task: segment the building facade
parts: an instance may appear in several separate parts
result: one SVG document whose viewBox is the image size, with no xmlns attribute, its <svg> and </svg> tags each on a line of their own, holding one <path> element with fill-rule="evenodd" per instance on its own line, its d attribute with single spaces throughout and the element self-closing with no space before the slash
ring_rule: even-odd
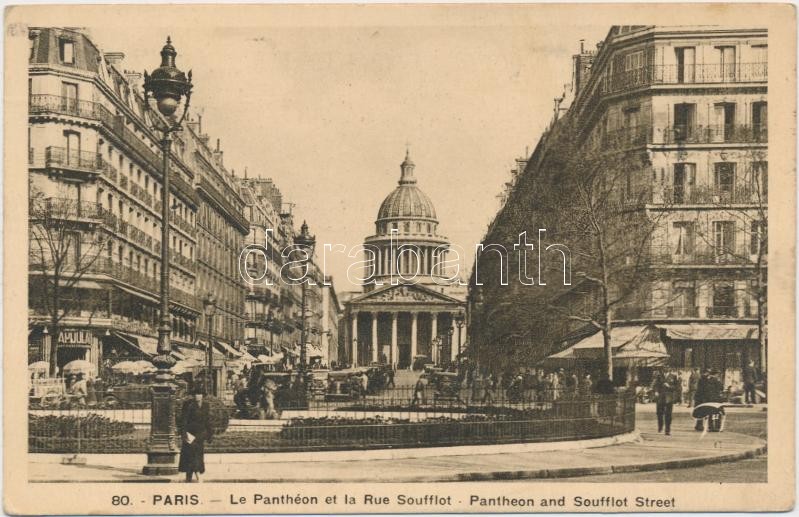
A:
<svg viewBox="0 0 799 517">
<path fill-rule="evenodd" d="M 414 173 L 415 165 L 406 153 L 397 188 L 388 195 L 380 206 L 375 224 L 375 234 L 365 239 L 364 248 L 367 254 L 368 268 L 363 294 L 351 298 L 346 304 L 345 324 L 347 328 L 347 363 L 358 366 L 373 363 L 387 363 L 397 368 L 410 368 L 417 356 L 426 356 L 428 360 L 442 365 L 458 359 L 458 343 L 453 343 L 452 336 L 457 335 L 456 320 L 463 311 L 464 301 L 451 295 L 460 286 L 451 286 L 447 279 L 444 265 L 449 244 L 446 238 L 438 234 L 438 219 L 433 205 L 429 198 L 418 186 Z M 446 329 L 455 329 L 452 334 Z"/>
<path fill-rule="evenodd" d="M 161 156 L 157 137 L 150 129 L 150 117 L 158 116 L 144 110 L 142 100 L 130 83 L 137 77 L 118 68 L 122 53 L 102 52 L 83 33 L 66 29 L 38 28 L 30 29 L 29 92 L 30 268 L 30 360 L 53 358 L 58 369 L 71 360 L 85 359 L 99 367 L 111 356 L 142 358 L 156 353 L 161 245 L 171 246 L 170 303 L 173 341 L 191 346 L 200 310 L 195 295 L 197 276 L 194 260 L 198 254 L 195 222 L 201 201 L 193 188 L 194 172 L 184 157 L 185 142 L 177 135 L 171 165 L 173 217 L 170 222 L 174 242 L 160 243 Z"/>
<path fill-rule="evenodd" d="M 642 245 L 641 261 L 631 261 L 633 242 L 629 243 L 627 267 L 643 266 L 649 271 L 638 288 L 626 295 L 616 293 L 609 313 L 613 328 L 656 326 L 674 367 L 709 367 L 734 372 L 750 359 L 765 369 L 766 323 L 768 125 L 767 121 L 767 31 L 759 28 L 683 27 L 614 27 L 596 50 L 582 51 L 574 57 L 573 83 L 568 100 L 559 98 L 553 123 L 508 191 L 507 200 L 489 228 L 483 242 L 513 244 L 519 233 L 550 225 L 556 231 L 563 220 L 539 207 L 537 192 L 548 192 L 558 166 L 558 146 L 567 131 L 579 150 L 603 160 L 612 154 L 615 201 L 628 219 L 652 225 L 653 230 Z M 597 328 L 549 310 L 556 302 L 567 308 L 596 306 L 596 290 L 580 278 L 567 288 L 513 285 L 500 288 L 495 279 L 476 285 L 470 285 L 470 334 L 487 357 L 495 347 L 505 346 L 534 362 L 596 332 Z M 492 257 L 486 257 L 480 272 L 496 270 L 500 264 Z M 517 303 L 513 317 L 504 316 L 499 309 Z M 578 242 L 565 242 L 578 249 Z"/>
</svg>

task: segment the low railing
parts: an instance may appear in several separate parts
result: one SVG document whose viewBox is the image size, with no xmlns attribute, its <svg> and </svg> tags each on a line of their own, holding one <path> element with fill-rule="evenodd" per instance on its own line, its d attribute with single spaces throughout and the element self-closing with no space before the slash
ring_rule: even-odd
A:
<svg viewBox="0 0 799 517">
<path fill-rule="evenodd" d="M 380 395 L 367 395 L 365 399 L 326 403 L 323 408 L 313 401 L 304 409 L 280 408 L 280 419 L 264 423 L 254 420 L 234 420 L 218 429 L 212 443 L 206 443 L 206 452 L 262 452 L 365 449 L 447 446 L 560 441 L 607 437 L 632 432 L 635 427 L 635 394 L 629 390 L 610 395 L 579 395 L 560 390 L 541 391 L 539 396 L 526 400 L 509 400 L 498 395 L 491 403 L 476 402 L 436 401 L 432 394 L 425 400 L 423 396 L 412 397 L 413 389 L 397 388 Z M 66 409 L 52 410 L 29 409 L 29 453 L 141 453 L 146 451 L 150 428 L 150 411 L 146 409 L 96 409 L 72 406 Z M 463 388 L 464 400 L 469 401 L 469 388 Z M 212 420 L 226 420 L 222 414 Z"/>
<path fill-rule="evenodd" d="M 135 183 L 131 182 L 130 187 L 130 191 L 133 196 L 137 199 L 142 202 L 149 207 L 153 207 L 153 198 L 151 194 L 143 189 L 142 187 Z"/>
</svg>

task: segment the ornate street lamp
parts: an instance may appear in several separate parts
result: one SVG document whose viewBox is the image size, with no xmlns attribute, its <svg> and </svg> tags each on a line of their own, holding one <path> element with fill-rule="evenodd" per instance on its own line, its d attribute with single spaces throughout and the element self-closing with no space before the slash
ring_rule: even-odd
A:
<svg viewBox="0 0 799 517">
<path fill-rule="evenodd" d="M 453 336 L 454 332 L 452 328 L 451 327 L 447 329 L 446 333 L 447 339 L 447 343 L 449 347 L 449 351 L 447 359 L 447 364 L 451 363 L 451 358 L 453 346 Z"/>
<path fill-rule="evenodd" d="M 311 279 L 303 277 L 302 283 L 301 318 L 300 317 L 301 334 L 300 371 L 304 374 L 307 370 L 307 331 L 306 316 L 307 308 L 306 304 L 307 294 L 307 286 Z M 309 270 L 308 268 L 315 244 L 315 237 L 310 234 L 307 223 L 304 221 L 301 227 L 301 234 L 295 238 L 295 243 L 305 249 L 306 254 L 303 262 L 305 267 L 304 271 L 307 276 Z"/>
<path fill-rule="evenodd" d="M 210 292 L 203 300 L 204 313 L 206 321 L 208 342 L 206 350 L 207 360 L 207 380 L 211 387 L 211 394 L 215 396 L 217 395 L 216 388 L 216 383 L 214 382 L 213 361 L 213 317 L 216 311 L 216 297 Z"/>
<path fill-rule="evenodd" d="M 148 475 L 169 475 L 177 473 L 176 456 L 178 451 L 175 434 L 174 393 L 173 376 L 170 369 L 177 361 L 171 356 L 169 302 L 169 243 L 170 191 L 169 172 L 171 133 L 179 130 L 188 112 L 192 87 L 190 70 L 187 76 L 175 66 L 176 52 L 168 36 L 166 44 L 161 51 L 161 66 L 149 74 L 144 71 L 144 108 L 150 110 L 149 100 L 151 95 L 155 100 L 157 109 L 162 117 L 161 123 L 156 124 L 155 130 L 162 133 L 161 145 L 163 154 L 161 214 L 161 265 L 160 288 L 160 318 L 157 354 L 152 360 L 157 369 L 156 382 L 152 387 L 151 434 L 147 454 L 147 463 L 142 472 Z M 174 115 L 184 95 L 186 99 L 182 115 L 176 119 Z M 159 117 L 150 117 L 153 121 Z"/>
<path fill-rule="evenodd" d="M 458 329 L 458 360 L 462 359 L 461 358 L 462 348 L 462 329 L 465 323 L 465 317 L 463 313 L 459 312 L 455 317 L 456 325 Z"/>
</svg>

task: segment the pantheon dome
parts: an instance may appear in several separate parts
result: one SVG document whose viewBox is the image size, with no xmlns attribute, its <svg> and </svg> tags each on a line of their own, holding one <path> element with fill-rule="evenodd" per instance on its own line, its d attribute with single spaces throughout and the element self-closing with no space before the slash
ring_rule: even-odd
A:
<svg viewBox="0 0 799 517">
<path fill-rule="evenodd" d="M 444 236 L 438 235 L 438 221 L 434 205 L 430 199 L 417 185 L 417 179 L 414 174 L 415 166 L 407 151 L 405 158 L 400 166 L 401 172 L 397 187 L 384 199 L 379 208 L 375 222 L 375 234 L 365 239 L 365 246 L 375 252 L 374 279 L 378 281 L 386 279 L 392 275 L 391 264 L 395 264 L 393 275 L 410 278 L 415 276 L 420 283 L 432 282 L 432 276 L 442 276 L 442 270 L 435 263 L 443 261 L 449 243 Z"/>
</svg>

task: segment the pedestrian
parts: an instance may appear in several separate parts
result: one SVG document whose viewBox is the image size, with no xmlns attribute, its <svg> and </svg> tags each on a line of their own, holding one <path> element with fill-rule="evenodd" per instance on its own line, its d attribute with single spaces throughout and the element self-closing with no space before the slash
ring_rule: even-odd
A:
<svg viewBox="0 0 799 517">
<path fill-rule="evenodd" d="M 419 404 L 426 405 L 426 396 L 425 389 L 427 385 L 427 374 L 422 373 L 419 377 L 414 387 L 413 397 L 411 402 L 411 406 L 415 406 Z"/>
<path fill-rule="evenodd" d="M 656 403 L 656 409 L 658 428 L 658 433 L 665 431 L 665 435 L 669 436 L 671 427 L 673 406 L 676 400 L 677 380 L 673 374 L 669 374 L 664 377 L 663 373 L 658 372 L 653 383 L 653 387 Z"/>
<path fill-rule="evenodd" d="M 78 373 L 75 381 L 70 387 L 70 393 L 77 404 L 81 406 L 85 406 L 88 393 L 88 387 L 87 382 L 83 373 Z"/>
<path fill-rule="evenodd" d="M 484 389 L 482 402 L 485 404 L 493 404 L 494 400 L 494 390 L 496 386 L 497 382 L 493 375 L 493 373 L 489 373 L 484 379 L 484 384 L 483 389 Z"/>
<path fill-rule="evenodd" d="M 757 379 L 756 376 L 756 372 L 754 362 L 750 360 L 747 365 L 743 369 L 742 374 L 742 378 L 744 386 L 744 402 L 747 404 L 756 404 L 756 399 L 755 384 Z"/>
<path fill-rule="evenodd" d="M 688 384 L 687 405 L 690 408 L 694 402 L 695 397 L 698 389 L 700 377 L 698 369 L 692 369 L 688 380 Z"/>
<path fill-rule="evenodd" d="M 199 481 L 199 474 L 205 473 L 204 456 L 204 447 L 206 442 L 210 443 L 213 436 L 213 429 L 211 423 L 209 403 L 204 398 L 204 392 L 203 388 L 197 388 L 190 399 L 183 405 L 182 420 L 182 443 L 179 461 L 179 471 L 184 472 L 186 482 L 192 482 L 194 474 Z"/>
<path fill-rule="evenodd" d="M 387 369 L 386 376 L 387 374 L 386 388 L 391 387 L 393 388 L 396 387 L 394 378 L 395 374 L 393 366 Z"/>
<path fill-rule="evenodd" d="M 365 401 L 367 393 L 369 386 L 369 379 L 366 371 L 363 371 L 360 377 L 361 388 L 362 396 L 364 400 Z"/>
</svg>

